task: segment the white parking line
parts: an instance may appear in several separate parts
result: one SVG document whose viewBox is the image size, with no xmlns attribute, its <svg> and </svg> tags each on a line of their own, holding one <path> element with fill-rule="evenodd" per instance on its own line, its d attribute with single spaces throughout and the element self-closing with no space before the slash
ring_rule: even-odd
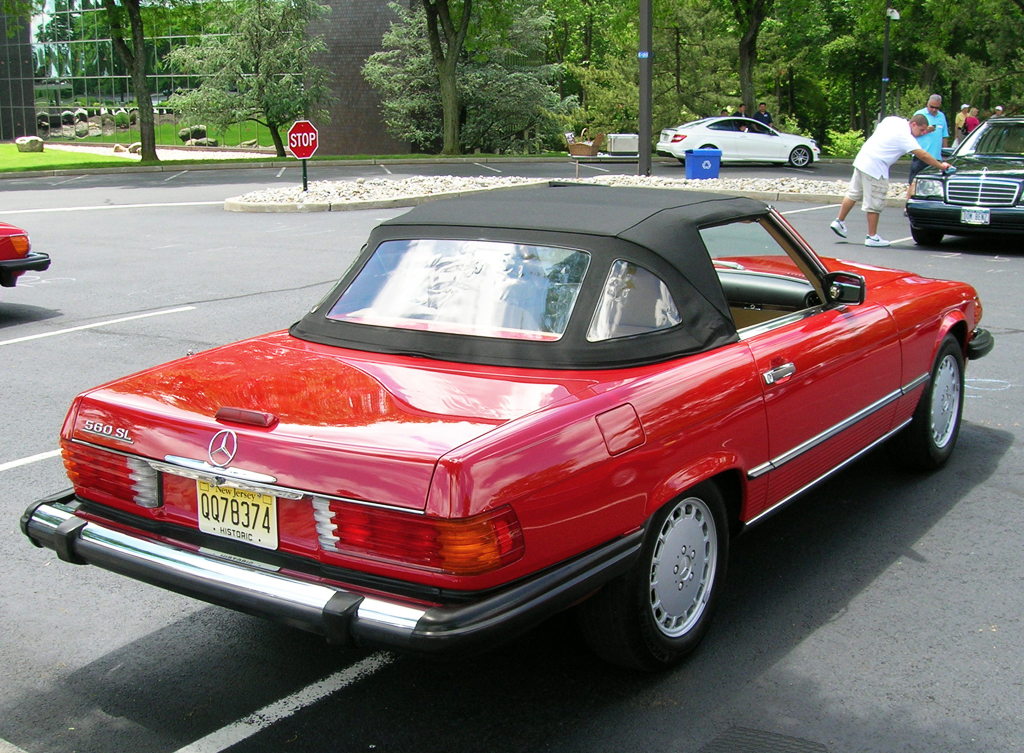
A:
<svg viewBox="0 0 1024 753">
<path fill-rule="evenodd" d="M 1 464 L 0 465 L 0 473 L 14 468 L 59 456 L 61 450 L 55 450 L 46 452 Z M 2 748 L 0 748 L 0 753 L 2 753 Z"/>
<path fill-rule="evenodd" d="M 491 170 L 497 173 L 501 173 L 502 171 L 498 169 L 484 164 L 478 163 L 472 163 L 476 166 L 486 169 Z"/>
<path fill-rule="evenodd" d="M 82 175 L 77 176 L 73 177 L 61 181 L 53 182 L 50 185 L 56 186 L 61 185 L 78 180 L 84 177 L 86 177 Z"/>
<path fill-rule="evenodd" d="M 235 723 L 214 732 L 177 751 L 176 753 L 218 753 L 250 737 L 260 731 L 377 671 L 393 661 L 394 656 L 382 651 L 366 658 L 354 665 L 338 672 L 321 681 L 308 686 L 287 697 L 269 705 Z"/>
<path fill-rule="evenodd" d="M 279 178 L 283 175 L 287 168 L 286 167 L 282 167 L 280 171 L 277 173 L 276 177 Z"/>
<path fill-rule="evenodd" d="M 163 182 L 168 182 L 187 173 L 187 170 L 184 170 L 165 178 Z"/>
<path fill-rule="evenodd" d="M 836 204 L 824 204 L 826 205 L 816 206 L 795 210 L 785 211 L 787 212 L 781 212 L 781 214 L 786 215 L 805 212 L 811 211 L 815 211 L 823 209 L 828 209 L 833 208 L 837 206 Z"/>
<path fill-rule="evenodd" d="M 196 306 L 185 306 L 172 309 L 142 314 L 86 325 L 32 335 L 4 341 L 0 341 L 0 346 L 8 345 L 38 339 L 94 328 L 151 317 L 194 310 Z"/>
<path fill-rule="evenodd" d="M 380 165 L 380 166 L 388 175 L 392 175 L 393 173 L 384 165 Z"/>
<path fill-rule="evenodd" d="M 33 209 L 11 210 L 3 210 L 2 215 L 17 214 L 30 214 L 99 210 L 176 207 L 223 205 L 224 200 L 218 201 L 184 202 L 175 202 L 140 204 L 112 205 L 81 206 L 77 207 L 64 207 Z"/>
<path fill-rule="evenodd" d="M 0 739 L 0 753 L 27 753 L 22 749 L 17 747 L 12 744 L 1 738 Z"/>
<path fill-rule="evenodd" d="M 581 165 L 580 166 L 607 173 L 611 170 L 604 168 L 599 167 L 583 163 L 577 163 Z"/>
</svg>

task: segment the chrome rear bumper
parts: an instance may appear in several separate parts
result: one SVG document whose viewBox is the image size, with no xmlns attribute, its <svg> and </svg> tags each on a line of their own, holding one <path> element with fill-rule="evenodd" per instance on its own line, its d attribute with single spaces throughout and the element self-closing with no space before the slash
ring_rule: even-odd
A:
<svg viewBox="0 0 1024 753">
<path fill-rule="evenodd" d="M 117 530 L 75 516 L 76 498 L 68 492 L 36 502 L 21 518 L 21 530 L 37 546 L 53 549 L 62 560 L 78 564 L 90 564 L 169 590 L 252 615 L 268 618 L 325 636 L 332 643 L 356 642 L 422 653 L 464 653 L 488 648 L 516 635 L 579 600 L 610 579 L 628 570 L 638 555 L 643 535 L 642 530 L 611 542 L 541 574 L 464 605 L 428 607 L 360 594 L 346 589 L 311 582 Z"/>
</svg>

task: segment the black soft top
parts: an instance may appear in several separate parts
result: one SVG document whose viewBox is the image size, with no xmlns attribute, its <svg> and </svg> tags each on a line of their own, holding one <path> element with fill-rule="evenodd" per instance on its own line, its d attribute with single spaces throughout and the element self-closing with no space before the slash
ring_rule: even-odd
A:
<svg viewBox="0 0 1024 753">
<path fill-rule="evenodd" d="M 510 189 L 427 203 L 379 225 L 371 232 L 366 248 L 337 286 L 319 306 L 290 328 L 292 335 L 302 339 L 366 351 L 420 356 L 450 361 L 535 368 L 582 369 L 615 368 L 657 362 L 718 347 L 738 339 L 723 291 L 698 229 L 741 219 L 755 219 L 768 213 L 767 204 L 751 199 L 691 191 L 553 183 L 532 187 Z M 381 242 L 422 238 L 448 238 L 540 244 L 585 250 L 591 254 L 592 260 L 564 336 L 556 342 L 525 341 L 390 328 L 326 319 L 326 315 Z M 585 336 L 610 266 L 617 258 L 638 264 L 660 277 L 671 290 L 682 322 L 669 329 L 599 342 L 588 342 Z"/>
</svg>

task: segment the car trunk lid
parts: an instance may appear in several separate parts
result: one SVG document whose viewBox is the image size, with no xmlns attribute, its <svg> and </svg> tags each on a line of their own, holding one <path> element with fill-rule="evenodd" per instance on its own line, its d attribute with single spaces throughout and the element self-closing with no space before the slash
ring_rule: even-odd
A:
<svg viewBox="0 0 1024 753">
<path fill-rule="evenodd" d="M 296 340 L 282 331 L 178 360 L 106 385 L 83 395 L 70 430 L 74 439 L 162 462 L 224 466 L 271 479 L 276 486 L 411 509 L 423 510 L 435 463 L 446 453 L 508 421 L 559 401 L 593 384 L 593 379 L 572 378 L 569 374 L 479 367 L 465 368 L 424 359 L 363 353 Z M 222 447 L 226 430 L 234 433 L 231 447 Z"/>
</svg>

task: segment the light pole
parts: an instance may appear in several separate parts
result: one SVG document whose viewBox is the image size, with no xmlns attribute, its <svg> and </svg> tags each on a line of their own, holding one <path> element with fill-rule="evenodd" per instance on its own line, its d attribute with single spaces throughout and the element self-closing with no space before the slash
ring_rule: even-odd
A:
<svg viewBox="0 0 1024 753">
<path fill-rule="evenodd" d="M 652 23 L 652 0 L 640 0 L 639 37 L 639 111 L 638 115 L 639 135 L 638 176 L 651 176 L 652 96 Z"/>
<path fill-rule="evenodd" d="M 890 22 L 893 20 L 899 20 L 900 18 L 898 11 L 891 7 L 891 0 L 887 0 L 886 11 L 884 39 L 883 58 L 882 81 L 880 103 L 880 112 L 879 121 L 886 116 L 886 93 L 888 81 L 888 65 L 890 45 Z"/>
</svg>

